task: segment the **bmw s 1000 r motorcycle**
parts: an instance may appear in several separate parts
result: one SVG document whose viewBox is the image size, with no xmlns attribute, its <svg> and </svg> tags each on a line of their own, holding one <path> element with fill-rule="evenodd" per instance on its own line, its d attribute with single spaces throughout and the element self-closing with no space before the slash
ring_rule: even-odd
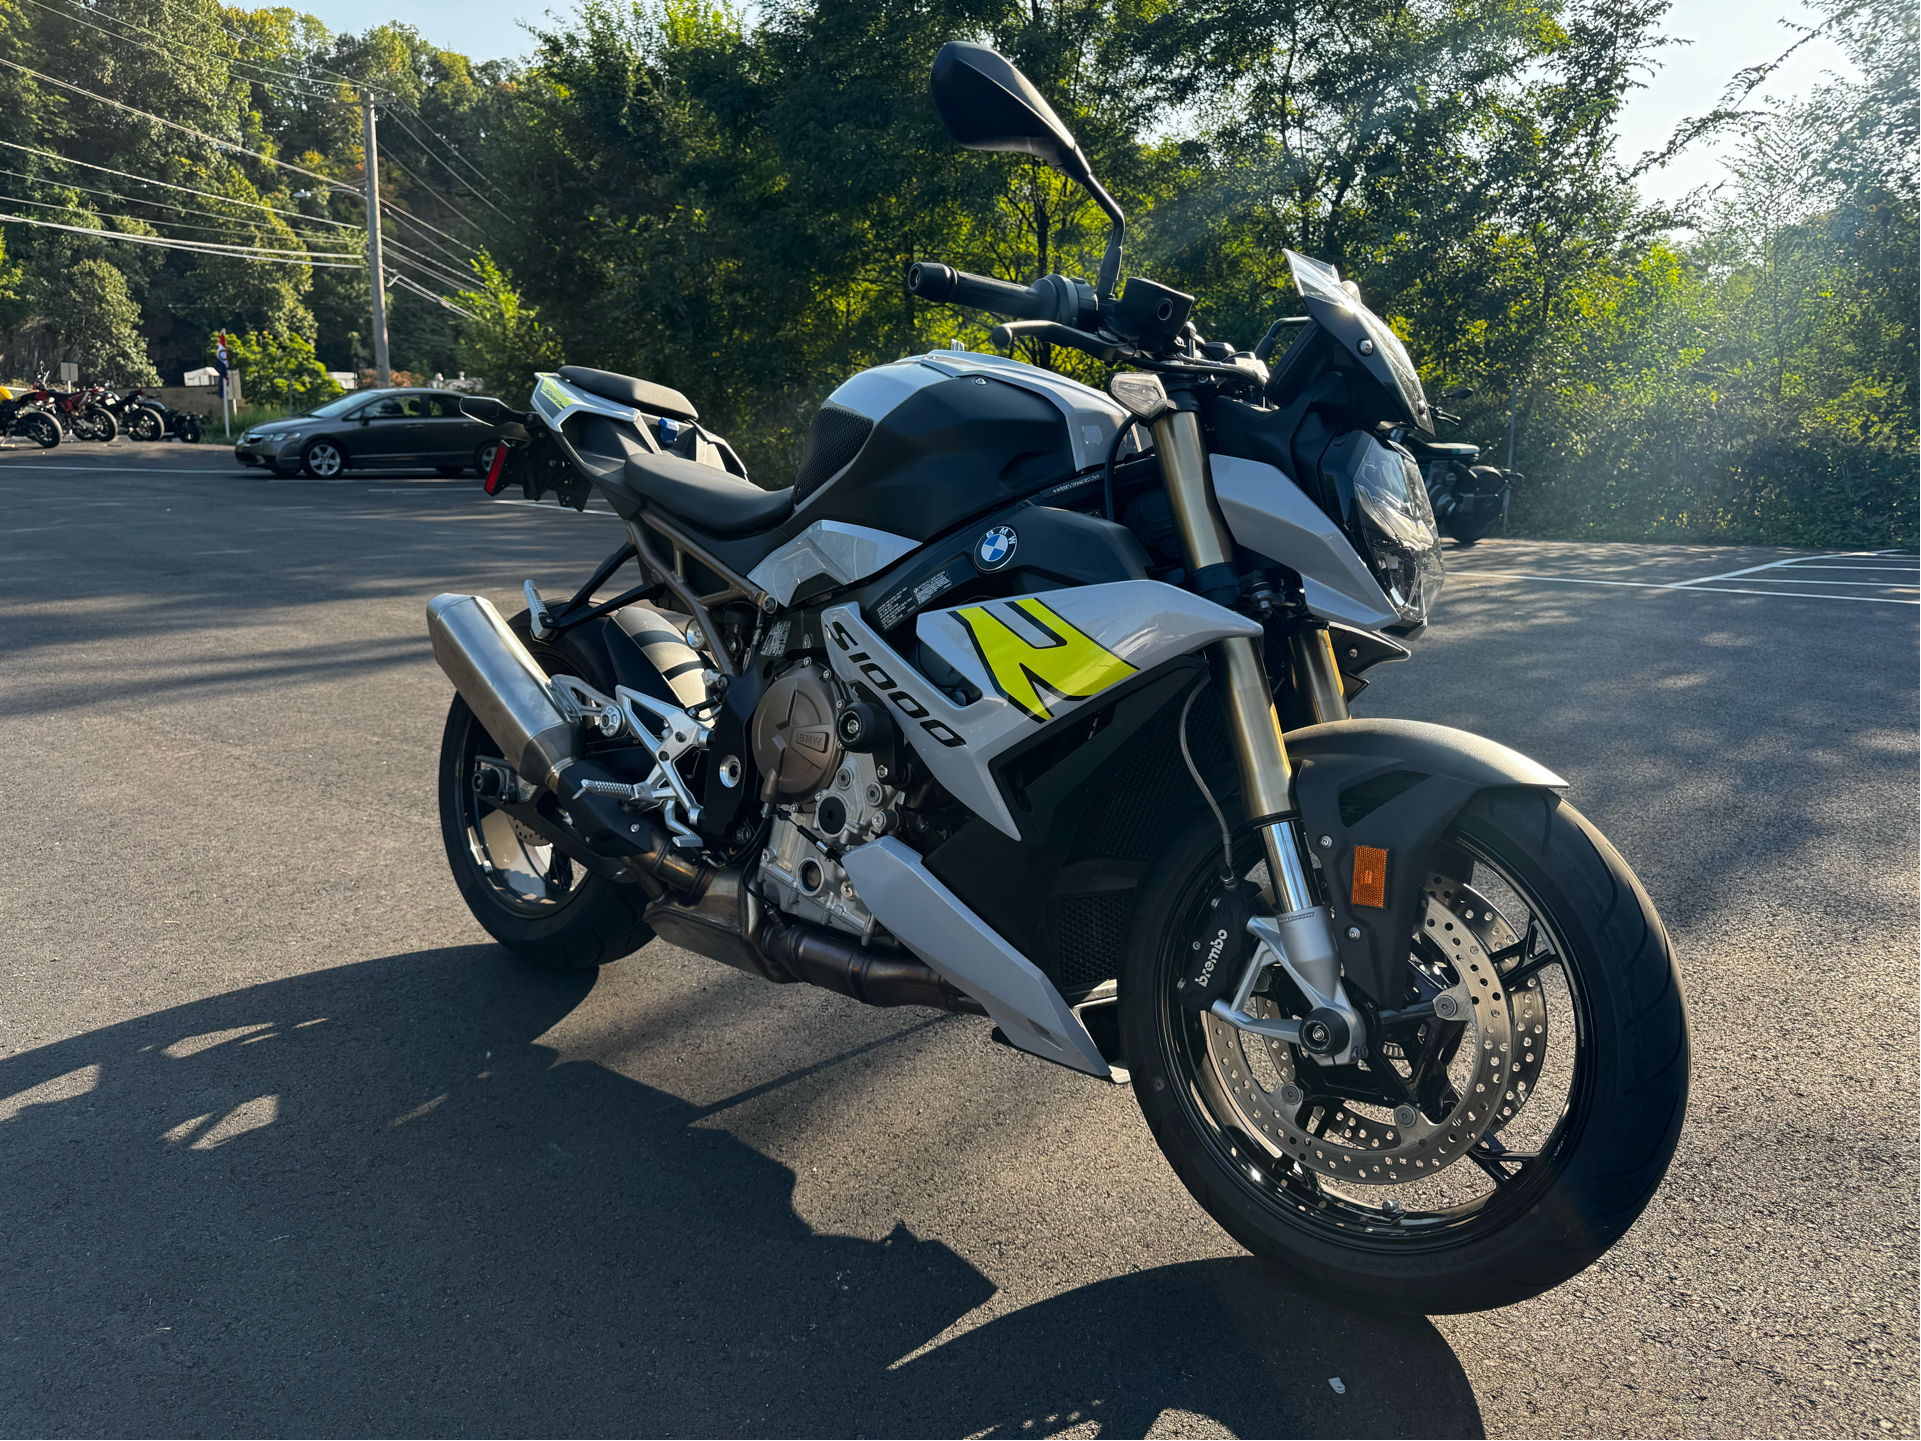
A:
<svg viewBox="0 0 1921 1441">
<path fill-rule="evenodd" d="M 435 656 L 458 690 L 445 731 L 439 783 L 448 859 L 476 918 L 508 948 L 544 967 L 598 967 L 659 938 L 774 981 L 824 986 L 874 1006 L 916 1005 L 987 1017 L 1007 1046 L 1133 1089 L 1167 1159 L 1200 1203 L 1247 1248 L 1362 1302 L 1425 1313 L 1480 1309 L 1532 1296 L 1586 1267 L 1626 1230 L 1659 1184 L 1683 1120 L 1689 1052 L 1682 997 L 1662 922 L 1632 872 L 1542 765 L 1491 741 L 1434 725 L 1351 718 L 1347 702 L 1424 625 L 1443 579 L 1435 521 L 1407 440 L 1431 435 L 1431 411 L 1401 342 L 1329 265 L 1289 255 L 1306 315 L 1278 323 L 1252 353 L 1200 336 L 1189 296 L 1137 276 L 1118 288 L 1124 219 L 1061 122 L 1025 77 L 993 51 L 955 42 L 935 62 L 933 99 L 961 145 L 1034 154 L 1085 186 L 1113 223 L 1097 282 L 1050 274 L 1026 288 L 921 262 L 908 283 L 920 298 L 1008 316 L 995 341 L 1035 336 L 1123 367 L 1103 392 L 1001 356 L 944 350 L 865 370 L 834 391 L 816 417 L 790 489 L 762 490 L 682 394 L 650 381 L 572 366 L 540 377 L 529 414 L 479 402 L 503 441 L 489 480 L 581 506 L 597 492 L 625 519 L 626 542 L 563 604 L 538 595 L 510 622 L 478 596 L 441 594 L 427 608 Z M 631 561 L 639 583 L 599 599 Z"/>
</svg>

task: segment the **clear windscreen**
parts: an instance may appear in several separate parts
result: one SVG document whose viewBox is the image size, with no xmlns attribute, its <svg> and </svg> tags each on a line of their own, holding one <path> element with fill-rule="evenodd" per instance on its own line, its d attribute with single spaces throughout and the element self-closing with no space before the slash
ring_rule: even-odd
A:
<svg viewBox="0 0 1921 1441">
<path fill-rule="evenodd" d="M 1300 295 L 1338 307 L 1357 321 L 1373 344 L 1375 355 L 1384 360 L 1410 416 L 1425 429 L 1432 429 L 1423 386 L 1401 340 L 1388 325 L 1347 289 L 1336 267 L 1289 250 L 1285 251 Z"/>
</svg>

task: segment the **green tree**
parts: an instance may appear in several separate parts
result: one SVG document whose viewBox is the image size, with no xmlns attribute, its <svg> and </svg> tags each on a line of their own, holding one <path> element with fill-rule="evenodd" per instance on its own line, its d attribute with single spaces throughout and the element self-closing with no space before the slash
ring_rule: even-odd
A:
<svg viewBox="0 0 1921 1441">
<path fill-rule="evenodd" d="M 298 333 L 257 331 L 229 339 L 229 364 L 241 374 L 241 393 L 250 403 L 261 405 L 284 403 L 294 412 L 311 408 L 344 393 L 317 357 L 313 343 Z M 211 358 L 217 338 L 209 337 L 206 354 Z"/>
<path fill-rule="evenodd" d="M 536 372 L 555 370 L 564 361 L 560 338 L 540 321 L 537 309 L 527 303 L 489 255 L 484 252 L 472 263 L 478 285 L 459 294 L 458 301 L 473 317 L 462 325 L 460 356 L 464 368 L 483 379 L 488 388 L 512 405 L 528 405 Z"/>
<path fill-rule="evenodd" d="M 51 359 L 76 361 L 84 378 L 118 386 L 151 385 L 160 382 L 137 328 L 140 317 L 121 272 L 98 258 L 77 261 L 57 283 L 43 287 L 38 306 L 39 316 L 55 342 Z"/>
</svg>

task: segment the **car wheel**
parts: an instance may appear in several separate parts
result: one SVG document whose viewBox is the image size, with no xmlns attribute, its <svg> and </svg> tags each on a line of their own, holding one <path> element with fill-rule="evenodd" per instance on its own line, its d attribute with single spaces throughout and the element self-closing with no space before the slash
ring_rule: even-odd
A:
<svg viewBox="0 0 1921 1441">
<path fill-rule="evenodd" d="M 302 467 L 305 473 L 316 478 L 334 478 L 341 474 L 346 464 L 345 454 L 336 442 L 326 439 L 311 441 L 302 454 Z"/>
<path fill-rule="evenodd" d="M 498 440 L 490 440 L 481 444 L 475 451 L 474 467 L 478 475 L 484 480 L 490 475 L 495 455 L 501 446 Z"/>
</svg>

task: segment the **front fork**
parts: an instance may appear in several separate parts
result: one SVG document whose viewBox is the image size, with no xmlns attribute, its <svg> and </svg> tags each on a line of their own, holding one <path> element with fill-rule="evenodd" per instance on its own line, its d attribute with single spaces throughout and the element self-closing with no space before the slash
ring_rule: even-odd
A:
<svg viewBox="0 0 1921 1441">
<path fill-rule="evenodd" d="M 1319 1059 L 1344 1063 L 1364 1045 L 1364 1026 L 1342 987 L 1329 910 L 1317 900 L 1310 885 L 1299 821 L 1292 819 L 1292 773 L 1259 643 L 1253 637 L 1227 637 L 1209 647 L 1225 726 L 1236 755 L 1247 813 L 1256 823 L 1281 914 L 1279 931 L 1256 931 L 1260 942 L 1234 1001 L 1215 1002 L 1224 1019 L 1244 1030 L 1271 1031 L 1275 1023 L 1257 1022 L 1244 1011 L 1260 968 L 1269 963 L 1283 964 L 1315 1005 L 1314 1017 L 1341 1022 L 1324 1030 L 1332 1044 L 1306 1046 Z M 1198 415 L 1189 410 L 1164 412 L 1152 425 L 1171 513 L 1191 576 L 1215 579 L 1221 588 L 1234 581 L 1234 542 L 1218 506 Z M 1325 629 L 1298 631 L 1290 640 L 1291 662 L 1319 722 L 1348 717 L 1332 647 Z"/>
</svg>

